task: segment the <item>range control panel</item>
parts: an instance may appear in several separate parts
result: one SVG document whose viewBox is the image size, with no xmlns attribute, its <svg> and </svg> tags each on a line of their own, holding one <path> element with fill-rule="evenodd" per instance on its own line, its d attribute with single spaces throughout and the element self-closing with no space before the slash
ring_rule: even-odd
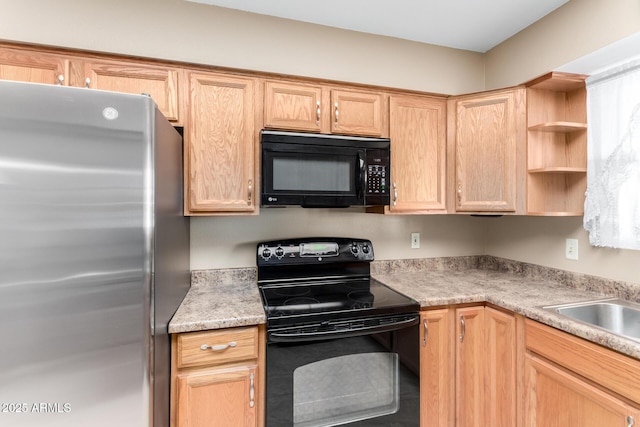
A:
<svg viewBox="0 0 640 427">
<path fill-rule="evenodd" d="M 257 245 L 257 262 L 258 266 L 284 264 L 315 264 L 323 262 L 344 262 L 356 260 L 361 261 L 374 261 L 373 247 L 370 241 L 365 239 L 333 238 L 311 238 L 309 239 L 293 239 L 278 241 L 262 242 Z"/>
</svg>

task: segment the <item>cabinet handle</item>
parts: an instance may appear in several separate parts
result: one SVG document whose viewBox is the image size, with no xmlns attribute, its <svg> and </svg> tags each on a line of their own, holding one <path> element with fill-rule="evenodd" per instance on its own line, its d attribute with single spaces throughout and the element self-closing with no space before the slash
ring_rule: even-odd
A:
<svg viewBox="0 0 640 427">
<path fill-rule="evenodd" d="M 85 80 L 85 88 L 90 88 L 91 80 L 88 76 Z"/>
<path fill-rule="evenodd" d="M 628 417 L 627 415 L 627 423 L 628 423 L 627 427 L 632 427 L 636 424 L 635 423 L 634 417 L 629 415 Z"/>
<path fill-rule="evenodd" d="M 316 113 L 316 125 L 318 126 L 320 125 L 321 111 L 320 102 L 319 99 L 316 103 L 317 108 Z"/>
<path fill-rule="evenodd" d="M 252 179 L 249 179 L 248 182 L 248 194 L 247 205 L 251 206 L 252 202 Z"/>
<path fill-rule="evenodd" d="M 339 115 L 338 104 L 338 103 L 339 102 L 335 102 L 334 104 L 335 118 L 335 122 L 334 124 L 336 128 L 338 124 Z"/>
<path fill-rule="evenodd" d="M 463 342 L 465 335 L 466 331 L 466 327 L 465 320 L 463 316 L 460 316 L 461 330 L 460 336 L 459 338 L 460 342 Z"/>
<path fill-rule="evenodd" d="M 249 405 L 252 409 L 255 405 L 255 377 L 253 372 L 251 372 L 250 377 L 250 398 Z"/>
<path fill-rule="evenodd" d="M 61 74 L 57 76 L 57 80 L 56 85 L 62 85 L 64 81 L 64 75 Z"/>
<path fill-rule="evenodd" d="M 457 195 L 458 200 L 458 204 L 460 207 L 462 200 L 462 186 L 460 181 L 458 184 Z"/>
<path fill-rule="evenodd" d="M 397 190 L 397 186 L 395 182 L 393 184 L 393 195 L 394 193 L 393 200 L 393 206 L 396 206 L 397 204 L 398 194 Z"/>
<path fill-rule="evenodd" d="M 428 339 L 428 324 L 427 319 L 424 319 L 423 322 L 424 333 L 423 338 L 423 342 L 422 340 L 423 347 L 426 346 Z"/>
<path fill-rule="evenodd" d="M 199 348 L 202 350 L 209 350 L 209 349 L 213 351 L 222 351 L 228 348 L 232 348 L 237 346 L 237 342 L 229 342 L 228 344 L 212 345 L 208 345 L 204 344 Z"/>
</svg>

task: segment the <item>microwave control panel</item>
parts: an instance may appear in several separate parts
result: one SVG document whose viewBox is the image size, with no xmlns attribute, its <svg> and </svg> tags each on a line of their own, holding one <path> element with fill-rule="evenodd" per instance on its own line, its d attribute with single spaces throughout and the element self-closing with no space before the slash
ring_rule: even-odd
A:
<svg viewBox="0 0 640 427">
<path fill-rule="evenodd" d="M 386 192 L 387 186 L 387 169 L 385 166 L 375 165 L 368 165 L 367 176 L 367 194 L 382 194 Z"/>
<path fill-rule="evenodd" d="M 389 165 L 390 163 L 389 150 L 367 150 L 366 155 L 366 184 L 365 188 L 366 194 L 367 204 L 374 205 L 389 205 L 389 190 L 390 170 Z"/>
</svg>

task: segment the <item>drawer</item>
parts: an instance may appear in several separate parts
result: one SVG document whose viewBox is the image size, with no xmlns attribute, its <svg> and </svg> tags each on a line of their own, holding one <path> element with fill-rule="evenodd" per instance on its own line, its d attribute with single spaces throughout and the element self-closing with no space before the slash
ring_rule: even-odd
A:
<svg viewBox="0 0 640 427">
<path fill-rule="evenodd" d="M 179 334 L 177 338 L 177 358 L 178 369 L 200 366 L 221 364 L 258 358 L 258 327 L 250 327 L 188 333 Z"/>
</svg>

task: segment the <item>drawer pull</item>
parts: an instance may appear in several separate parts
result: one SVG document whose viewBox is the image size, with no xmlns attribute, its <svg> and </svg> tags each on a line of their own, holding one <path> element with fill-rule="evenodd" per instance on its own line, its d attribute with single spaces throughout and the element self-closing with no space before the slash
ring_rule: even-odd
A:
<svg viewBox="0 0 640 427">
<path fill-rule="evenodd" d="M 222 351 L 226 349 L 231 347 L 232 348 L 237 346 L 237 343 L 233 341 L 234 342 L 229 342 L 228 344 L 212 345 L 214 346 L 204 344 L 199 348 L 202 350 L 207 350 L 209 349 L 215 351 Z"/>
<path fill-rule="evenodd" d="M 632 427 L 635 426 L 635 421 L 633 416 L 627 416 L 627 421 L 628 427 Z"/>
</svg>

